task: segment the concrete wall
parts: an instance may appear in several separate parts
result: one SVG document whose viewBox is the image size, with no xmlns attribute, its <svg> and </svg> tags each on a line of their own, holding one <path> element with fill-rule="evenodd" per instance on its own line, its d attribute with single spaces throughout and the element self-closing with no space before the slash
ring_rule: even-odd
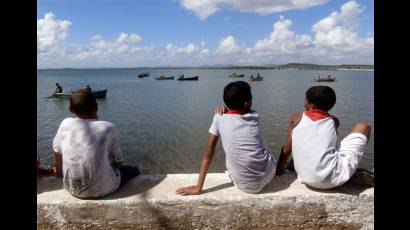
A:
<svg viewBox="0 0 410 230">
<path fill-rule="evenodd" d="M 174 193 L 178 187 L 195 184 L 198 174 L 143 175 L 133 180 L 116 192 L 107 197 L 96 200 L 83 200 L 73 197 L 67 192 L 61 189 L 62 185 L 61 179 L 51 178 L 38 178 L 37 201 L 37 229 L 374 229 L 373 188 L 365 188 L 352 184 L 348 184 L 336 189 L 324 191 L 316 191 L 309 188 L 297 181 L 295 175 L 291 173 L 276 178 L 258 194 L 247 194 L 240 191 L 233 186 L 225 174 L 214 173 L 207 175 L 204 193 L 198 196 L 181 196 Z"/>
</svg>

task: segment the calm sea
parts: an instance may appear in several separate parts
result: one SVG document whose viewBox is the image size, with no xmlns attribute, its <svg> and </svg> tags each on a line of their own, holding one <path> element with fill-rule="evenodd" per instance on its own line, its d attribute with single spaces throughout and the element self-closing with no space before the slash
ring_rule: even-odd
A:
<svg viewBox="0 0 410 230">
<path fill-rule="evenodd" d="M 234 79 L 227 77 L 234 72 L 248 75 L 259 73 L 265 78 L 262 82 L 250 82 L 253 95 L 253 109 L 261 113 L 261 129 L 264 142 L 277 158 L 281 147 L 285 140 L 289 117 L 295 112 L 303 110 L 304 93 L 312 85 L 329 85 L 336 91 L 337 103 L 330 112 L 338 117 L 341 123 L 339 131 L 341 139 L 349 133 L 354 123 L 361 121 L 369 123 L 372 127 L 372 135 L 374 131 L 374 71 L 318 71 L 260 70 L 245 69 L 241 70 L 221 69 L 92 69 L 88 70 L 38 70 L 37 75 L 37 153 L 45 164 L 52 164 L 52 141 L 60 123 L 65 117 L 74 116 L 68 111 L 69 100 L 47 98 L 54 90 L 56 81 L 60 83 L 65 91 L 81 88 L 88 84 L 94 89 L 108 89 L 107 98 L 98 100 L 100 118 L 114 123 L 119 131 L 125 163 L 132 163 L 138 165 L 143 173 L 189 173 L 198 172 L 201 157 L 205 149 L 215 106 L 223 104 L 223 87 Z M 225 168 L 224 153 L 220 141 L 210 169 L 211 172 L 223 172 Z M 374 143 L 371 137 L 361 167 L 373 170 L 374 160 Z M 183 74 L 187 77 L 199 74 L 199 81 L 155 80 L 154 78 L 161 74 L 169 76 Z M 327 83 L 317 83 L 312 80 L 318 75 L 323 76 L 331 73 L 338 81 Z M 142 72 L 150 72 L 149 78 L 138 79 L 137 75 Z"/>
</svg>

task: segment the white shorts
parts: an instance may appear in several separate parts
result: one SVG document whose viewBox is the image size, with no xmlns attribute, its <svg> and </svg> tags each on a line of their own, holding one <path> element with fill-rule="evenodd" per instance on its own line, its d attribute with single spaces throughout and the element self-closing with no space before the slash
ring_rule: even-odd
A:
<svg viewBox="0 0 410 230">
<path fill-rule="evenodd" d="M 276 167 L 275 166 L 273 173 L 269 176 L 266 177 L 262 183 L 262 186 L 259 188 L 254 190 L 246 189 L 242 188 L 238 186 L 237 185 L 232 178 L 229 172 L 230 171 L 225 170 L 225 174 L 228 175 L 229 178 L 236 188 L 244 192 L 254 194 L 252 193 L 257 193 L 263 189 L 266 185 L 272 181 L 274 176 L 275 176 Z"/>
<path fill-rule="evenodd" d="M 352 133 L 347 136 L 341 141 L 340 147 L 335 153 L 337 156 L 337 164 L 330 178 L 326 182 L 316 183 L 309 183 L 310 186 L 320 189 L 328 189 L 340 186 L 349 180 L 355 172 L 364 154 L 364 152 L 367 142 L 367 137 L 360 133 Z"/>
</svg>

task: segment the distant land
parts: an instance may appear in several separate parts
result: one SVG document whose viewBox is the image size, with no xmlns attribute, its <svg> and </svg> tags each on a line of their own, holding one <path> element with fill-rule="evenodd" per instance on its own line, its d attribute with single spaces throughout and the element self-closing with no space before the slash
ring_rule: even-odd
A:
<svg viewBox="0 0 410 230">
<path fill-rule="evenodd" d="M 250 66 L 226 65 L 212 65 L 190 66 L 169 66 L 147 67 L 125 67 L 111 68 L 113 67 L 101 68 L 51 68 L 37 69 L 40 70 L 64 70 L 87 69 L 262 69 L 285 70 L 367 70 L 374 71 L 374 65 L 351 64 L 335 65 L 322 65 L 303 63 L 289 63 L 282 65 L 272 65 Z"/>
</svg>

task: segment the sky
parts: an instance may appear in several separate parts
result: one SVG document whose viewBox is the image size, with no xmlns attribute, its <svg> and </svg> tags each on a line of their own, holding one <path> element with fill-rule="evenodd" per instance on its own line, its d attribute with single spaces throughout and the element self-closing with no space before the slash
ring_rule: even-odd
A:
<svg viewBox="0 0 410 230">
<path fill-rule="evenodd" d="M 292 62 L 335 65 L 344 64 L 374 64 L 374 2 L 369 0 L 200 0 L 37 0 L 37 68 L 95 68 L 128 67 L 183 66 L 218 65 L 253 65 L 284 64 Z"/>
</svg>

